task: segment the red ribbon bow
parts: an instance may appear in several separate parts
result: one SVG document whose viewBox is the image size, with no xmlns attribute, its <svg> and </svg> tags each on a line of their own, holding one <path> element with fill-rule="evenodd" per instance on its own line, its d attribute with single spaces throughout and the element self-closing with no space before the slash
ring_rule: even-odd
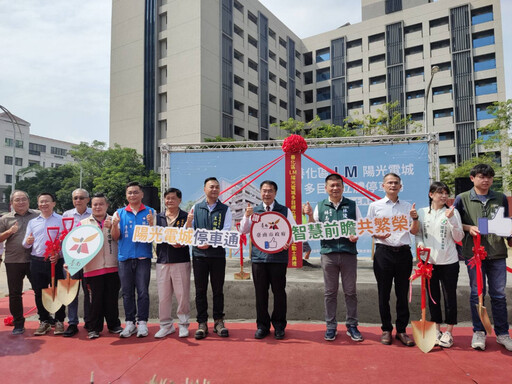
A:
<svg viewBox="0 0 512 384">
<path fill-rule="evenodd" d="M 61 243 L 59 238 L 59 234 L 60 228 L 58 227 L 49 227 L 47 228 L 47 232 L 49 239 L 45 243 L 46 248 L 44 254 L 44 260 L 48 260 L 51 256 L 60 254 L 61 248 Z M 52 231 L 56 231 L 56 234 L 55 239 L 52 238 Z"/>
<path fill-rule="evenodd" d="M 483 291 L 483 279 L 481 265 L 482 267 L 482 261 L 487 257 L 487 253 L 484 248 L 481 244 L 481 236 L 478 232 L 477 235 L 473 237 L 473 241 L 474 245 L 472 249 L 473 253 L 473 257 L 468 261 L 468 265 L 472 268 L 476 267 L 476 271 L 477 289 L 478 295 L 481 295 Z"/>
<path fill-rule="evenodd" d="M 412 283 L 415 279 L 423 277 L 427 280 L 428 290 L 429 296 L 433 303 L 436 304 L 431 295 L 430 284 L 430 280 L 432 276 L 433 265 L 428 263 L 428 260 L 430 256 L 430 249 L 428 249 L 428 253 L 425 261 L 422 261 L 419 257 L 420 252 L 418 248 L 418 255 L 419 261 L 417 264 L 417 269 L 414 270 L 413 274 L 409 277 L 410 283 L 409 302 L 411 302 L 412 296 Z M 421 293 L 424 295 L 424 292 Z"/>
</svg>

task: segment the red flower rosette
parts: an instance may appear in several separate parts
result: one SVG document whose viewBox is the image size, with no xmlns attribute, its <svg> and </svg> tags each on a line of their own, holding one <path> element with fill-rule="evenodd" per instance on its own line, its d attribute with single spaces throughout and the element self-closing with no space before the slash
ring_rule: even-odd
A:
<svg viewBox="0 0 512 384">
<path fill-rule="evenodd" d="M 285 153 L 303 153 L 307 150 L 308 146 L 307 143 L 303 137 L 299 135 L 293 134 L 288 137 L 283 141 L 282 148 Z"/>
<path fill-rule="evenodd" d="M 60 227 L 48 227 L 47 232 L 49 240 L 48 239 L 45 243 L 45 247 L 46 247 L 44 254 L 44 259 L 46 260 L 52 256 L 53 255 L 57 255 L 60 253 L 61 249 L 61 244 L 59 236 Z M 55 238 L 52 238 L 52 231 L 56 231 L 56 233 Z"/>
</svg>

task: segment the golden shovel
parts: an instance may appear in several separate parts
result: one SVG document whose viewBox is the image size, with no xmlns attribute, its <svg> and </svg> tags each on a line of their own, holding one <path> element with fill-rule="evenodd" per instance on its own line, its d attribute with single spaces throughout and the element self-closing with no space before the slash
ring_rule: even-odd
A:
<svg viewBox="0 0 512 384">
<path fill-rule="evenodd" d="M 421 276 L 421 305 L 422 319 L 418 321 L 413 321 L 411 322 L 414 340 L 419 349 L 425 353 L 428 353 L 435 345 L 437 338 L 437 333 L 435 323 L 430 321 L 426 321 L 426 293 L 425 282 L 426 278 L 423 273 Z M 424 252 L 427 252 L 426 260 L 421 264 L 420 249 L 417 249 L 417 254 L 420 261 L 418 265 L 423 264 L 423 267 L 427 265 L 430 255 L 430 249 L 426 248 Z"/>
<path fill-rule="evenodd" d="M 42 301 L 43 305 L 47 311 L 51 313 L 55 313 L 61 308 L 62 304 L 56 296 L 55 277 L 55 264 L 57 263 L 51 262 L 51 286 L 42 290 Z"/>
<path fill-rule="evenodd" d="M 70 304 L 76 297 L 79 289 L 80 280 L 72 279 L 70 273 L 66 268 L 67 275 L 67 279 L 59 279 L 56 289 L 56 294 L 58 299 L 62 304 L 66 306 Z"/>
<path fill-rule="evenodd" d="M 247 239 L 246 235 L 242 234 L 240 238 L 240 272 L 234 273 L 234 279 L 237 280 L 246 280 L 250 279 L 250 273 L 244 272 L 243 267 L 243 246 L 247 244 Z M 240 230 L 240 223 L 237 223 L 236 226 L 237 230 Z"/>
</svg>

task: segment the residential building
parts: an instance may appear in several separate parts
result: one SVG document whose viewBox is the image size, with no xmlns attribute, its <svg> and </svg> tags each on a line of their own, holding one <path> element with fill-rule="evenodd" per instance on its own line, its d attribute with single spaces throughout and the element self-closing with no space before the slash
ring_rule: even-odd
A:
<svg viewBox="0 0 512 384">
<path fill-rule="evenodd" d="M 257 0 L 145 0 L 113 0 L 112 36 L 110 142 L 134 148 L 143 154 L 147 168 L 157 169 L 159 165 L 158 145 L 162 142 L 177 143 L 199 142 L 219 136 L 243 140 L 271 140 L 284 135 L 274 125 L 291 118 L 309 122 L 317 114 L 324 122 L 342 125 L 349 116 L 374 113 L 386 103 L 397 102 L 396 110 L 418 122 L 424 131 L 439 133 L 440 164 L 457 164 L 484 150 L 473 145 L 478 128 L 489 124 L 491 117 L 485 109 L 494 101 L 505 101 L 505 91 L 500 0 L 361 0 L 362 22 L 345 25 L 341 14 L 339 28 L 301 40 Z"/>
</svg>

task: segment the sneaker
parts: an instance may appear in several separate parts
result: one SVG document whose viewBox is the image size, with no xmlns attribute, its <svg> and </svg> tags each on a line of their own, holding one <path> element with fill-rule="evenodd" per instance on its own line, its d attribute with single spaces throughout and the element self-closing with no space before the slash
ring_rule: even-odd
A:
<svg viewBox="0 0 512 384">
<path fill-rule="evenodd" d="M 91 339 L 99 338 L 100 337 L 100 333 L 96 331 L 89 331 L 88 334 L 88 338 Z"/>
<path fill-rule="evenodd" d="M 439 343 L 441 338 L 443 334 L 442 332 L 438 330 L 437 333 L 436 337 L 435 346 L 439 346 Z"/>
<path fill-rule="evenodd" d="M 60 335 L 64 334 L 65 330 L 64 328 L 64 324 L 62 322 L 58 321 L 57 320 L 55 324 L 54 335 Z"/>
<path fill-rule="evenodd" d="M 146 321 L 139 321 L 138 324 L 138 328 L 137 337 L 139 338 L 148 336 L 148 332 L 147 323 Z"/>
<path fill-rule="evenodd" d="M 486 335 L 484 331 L 477 331 L 475 332 L 474 332 L 471 344 L 471 348 L 484 351 L 485 347 Z"/>
<path fill-rule="evenodd" d="M 440 339 L 438 339 L 439 341 L 438 345 L 444 348 L 449 348 L 453 346 L 453 338 L 451 332 L 446 331 L 446 332 L 443 333 Z"/>
<path fill-rule="evenodd" d="M 216 319 L 214 323 L 214 332 L 218 334 L 221 337 L 227 337 L 229 336 L 229 332 L 227 328 L 225 327 L 223 319 Z"/>
<path fill-rule="evenodd" d="M 205 338 L 208 334 L 208 327 L 206 322 L 202 323 L 199 323 L 197 331 L 195 333 L 195 339 L 198 340 Z"/>
<path fill-rule="evenodd" d="M 20 328 L 15 327 L 12 332 L 12 335 L 19 335 L 24 333 L 25 332 L 25 328 L 23 327 L 18 327 Z"/>
<path fill-rule="evenodd" d="M 180 338 L 184 338 L 189 336 L 189 332 L 188 327 L 189 326 L 179 325 L 179 336 Z"/>
<path fill-rule="evenodd" d="M 120 334 L 123 330 L 124 329 L 120 326 L 115 326 L 117 327 L 111 328 L 108 329 L 109 333 L 114 334 Z"/>
<path fill-rule="evenodd" d="M 173 333 L 176 331 L 173 323 L 171 326 L 161 326 L 159 330 L 154 336 L 156 338 L 164 338 L 164 337 Z"/>
<path fill-rule="evenodd" d="M 358 326 L 351 326 L 347 327 L 347 334 L 352 340 L 357 342 L 361 342 L 364 340 L 362 336 L 357 327 Z"/>
<path fill-rule="evenodd" d="M 496 338 L 497 343 L 503 345 L 508 351 L 512 351 L 512 340 L 508 334 L 504 334 L 502 335 L 498 335 Z"/>
<path fill-rule="evenodd" d="M 40 322 L 40 324 L 38 328 L 34 333 L 34 336 L 39 336 L 44 335 L 49 332 L 51 328 L 51 324 L 49 322 L 43 321 L 44 322 Z"/>
<path fill-rule="evenodd" d="M 334 341 L 336 338 L 337 334 L 337 330 L 335 329 L 327 329 L 325 333 L 324 339 L 327 341 Z"/>
<path fill-rule="evenodd" d="M 131 321 L 126 321 L 126 325 L 123 331 L 119 334 L 120 338 L 127 338 L 131 336 L 135 333 L 137 332 L 137 328 L 135 324 Z"/>
</svg>

